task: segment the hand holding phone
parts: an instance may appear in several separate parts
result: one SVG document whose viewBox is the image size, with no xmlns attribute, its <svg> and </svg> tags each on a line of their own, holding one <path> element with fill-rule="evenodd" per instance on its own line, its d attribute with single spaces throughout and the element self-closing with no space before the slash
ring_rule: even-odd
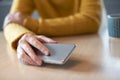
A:
<svg viewBox="0 0 120 80">
<path fill-rule="evenodd" d="M 64 64 L 65 64 L 65 63 L 69 58 L 72 52 L 76 46 L 74 45 L 76 44 L 44 44 L 49 50 L 51 55 L 50 56 L 46 56 L 42 54 L 41 53 L 40 57 L 45 63 L 58 64 L 62 64 L 60 65 Z"/>
</svg>

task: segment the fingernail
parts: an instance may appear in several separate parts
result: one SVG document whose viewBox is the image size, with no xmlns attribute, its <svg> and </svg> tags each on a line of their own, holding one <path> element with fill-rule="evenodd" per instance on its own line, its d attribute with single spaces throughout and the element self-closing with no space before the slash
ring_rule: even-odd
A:
<svg viewBox="0 0 120 80">
<path fill-rule="evenodd" d="M 45 55 L 49 56 L 48 55 L 50 54 L 49 51 L 44 51 Z"/>
<path fill-rule="evenodd" d="M 49 52 L 47 56 L 50 56 L 50 52 Z"/>
</svg>

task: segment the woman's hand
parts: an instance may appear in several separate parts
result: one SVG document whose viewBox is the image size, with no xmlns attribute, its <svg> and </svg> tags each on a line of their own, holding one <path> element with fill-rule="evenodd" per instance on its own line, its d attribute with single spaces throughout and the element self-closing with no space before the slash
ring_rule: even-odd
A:
<svg viewBox="0 0 120 80">
<path fill-rule="evenodd" d="M 3 28 L 4 27 L 8 24 L 11 23 L 16 23 L 22 25 L 23 25 L 24 21 L 24 19 L 27 17 L 25 16 L 20 12 L 15 12 L 17 13 L 9 14 L 5 17 Z"/>
<path fill-rule="evenodd" d="M 17 50 L 17 54 L 18 58 L 20 61 L 21 62 L 25 64 L 36 65 L 42 65 L 42 60 L 37 55 L 34 51 L 32 47 L 36 48 L 37 49 L 41 52 L 47 56 L 49 56 L 50 55 L 49 50 L 41 43 L 57 43 L 57 42 L 51 39 L 44 36 L 39 36 L 28 33 L 24 35 L 23 35 L 19 41 L 18 44 Z"/>
</svg>

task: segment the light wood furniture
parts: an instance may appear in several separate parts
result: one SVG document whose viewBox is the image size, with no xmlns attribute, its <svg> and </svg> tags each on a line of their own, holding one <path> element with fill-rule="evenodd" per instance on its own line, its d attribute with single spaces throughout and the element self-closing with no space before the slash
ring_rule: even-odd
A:
<svg viewBox="0 0 120 80">
<path fill-rule="evenodd" d="M 39 67 L 26 65 L 19 63 L 17 58 L 16 53 L 11 52 L 7 46 L 6 44 L 7 44 L 4 38 L 3 33 L 4 32 L 0 32 L 0 80 L 120 80 L 120 40 L 109 39 L 109 38 L 106 33 L 102 33 L 102 36 L 98 34 L 82 35 L 75 36 L 63 37 L 53 38 L 56 40 L 61 43 L 75 43 L 77 46 L 72 55 L 66 64 L 61 66 L 60 65 L 56 65 L 44 64 L 43 66 Z"/>
</svg>

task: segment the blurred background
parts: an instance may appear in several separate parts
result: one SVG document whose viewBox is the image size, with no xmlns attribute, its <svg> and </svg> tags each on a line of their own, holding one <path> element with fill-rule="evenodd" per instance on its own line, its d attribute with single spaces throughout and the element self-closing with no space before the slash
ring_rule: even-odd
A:
<svg viewBox="0 0 120 80">
<path fill-rule="evenodd" d="M 2 28 L 5 16 L 7 15 L 9 11 L 12 4 L 12 1 L 14 0 L 0 0 L 0 31 L 4 30 Z M 33 15 L 34 18 L 38 18 L 38 16 L 37 12 L 34 12 Z"/>
<path fill-rule="evenodd" d="M 120 5 L 120 0 L 103 0 L 103 3 L 104 7 L 102 8 L 106 7 L 104 8 L 106 9 L 102 9 L 106 11 L 102 14 L 104 15 L 105 14 L 109 15 L 107 14 L 113 14 L 120 13 L 120 7 L 119 9 Z M 12 0 L 0 0 L 0 32 L 2 29 L 3 22 L 5 17 L 9 11 L 10 7 L 12 3 Z M 37 13 L 34 13 L 33 16 L 35 18 L 37 18 Z"/>
<path fill-rule="evenodd" d="M 4 19 L 6 15 L 9 11 L 10 7 L 12 3 L 12 0 L 0 0 L 0 30 L 2 30 L 2 27 Z"/>
</svg>

